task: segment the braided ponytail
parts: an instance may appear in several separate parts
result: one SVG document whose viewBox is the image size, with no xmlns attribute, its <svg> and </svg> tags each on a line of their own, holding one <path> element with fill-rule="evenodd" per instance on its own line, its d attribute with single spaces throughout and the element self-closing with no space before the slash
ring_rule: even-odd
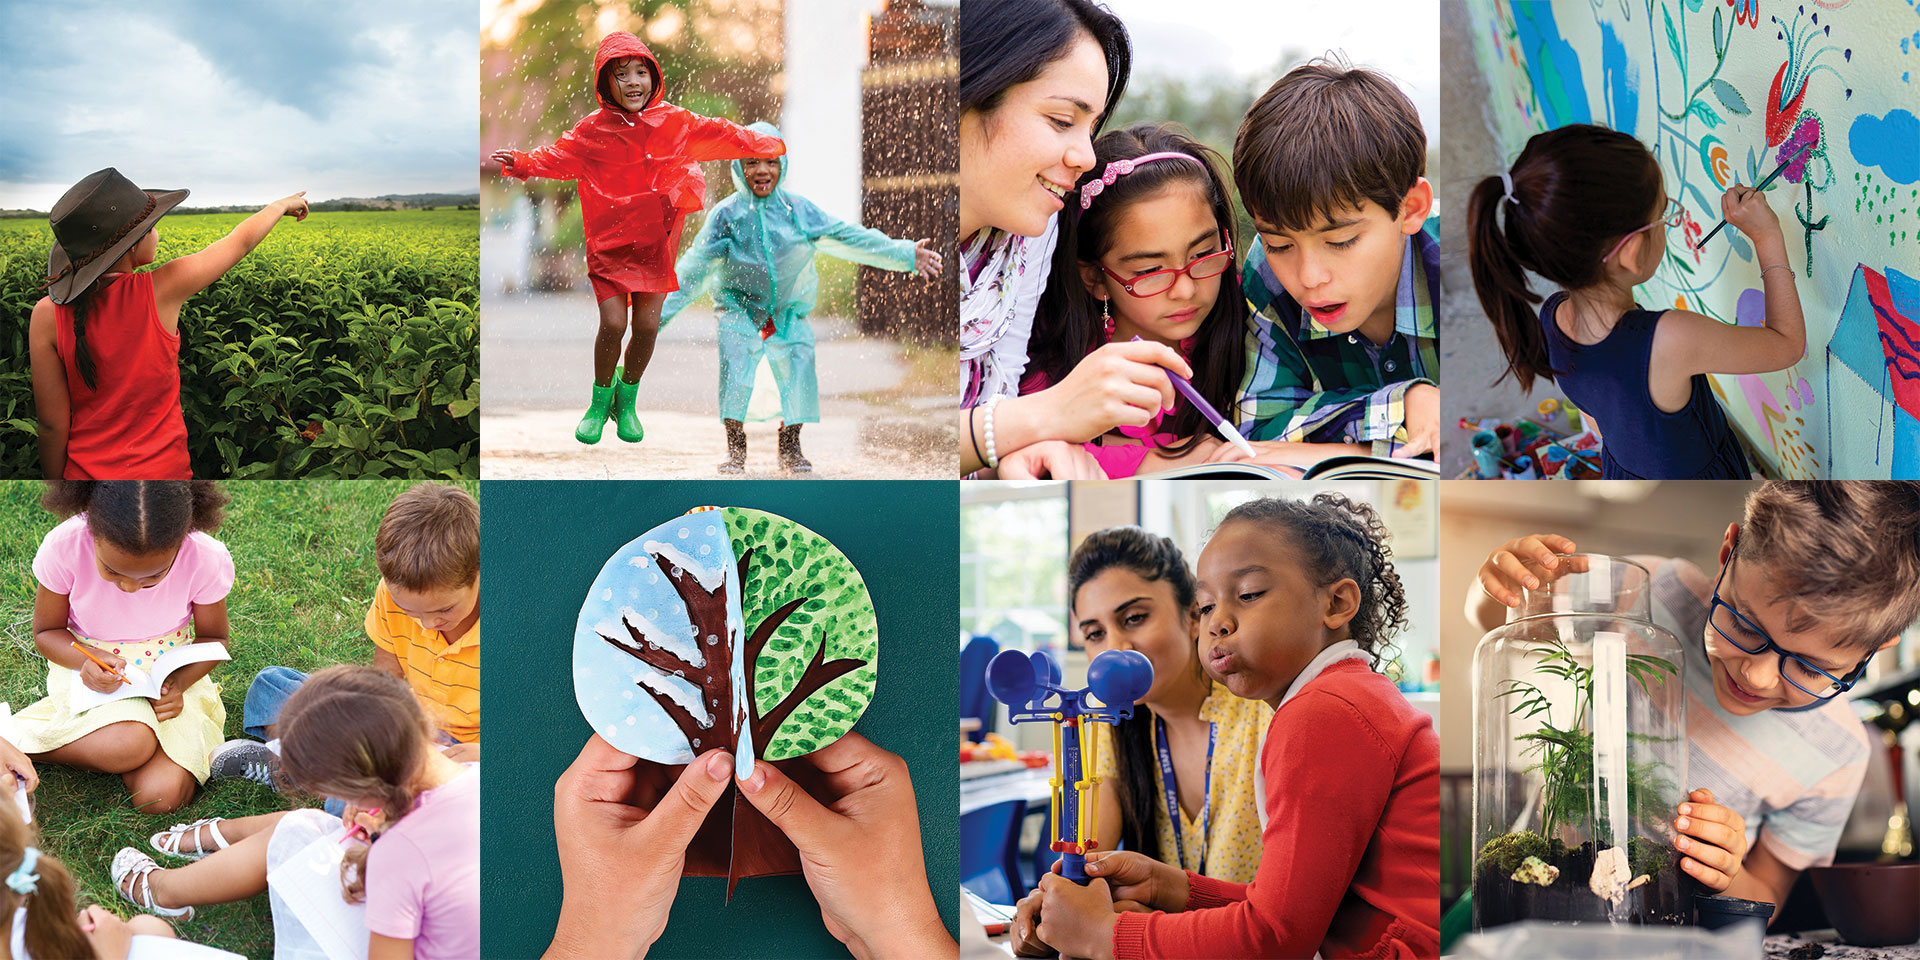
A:
<svg viewBox="0 0 1920 960">
<path fill-rule="evenodd" d="M 1269 497 L 1244 503 L 1229 512 L 1220 526 L 1239 521 L 1262 523 L 1286 531 L 1303 555 L 1307 575 L 1321 588 L 1343 579 L 1353 579 L 1361 591 L 1358 609 L 1348 626 L 1351 638 L 1367 653 L 1376 671 L 1395 649 L 1389 639 L 1407 627 L 1407 601 L 1386 542 L 1390 535 L 1374 508 L 1336 493 L 1318 493 L 1309 502 Z"/>
<path fill-rule="evenodd" d="M 89 389 L 97 389 L 97 368 L 86 342 L 86 325 L 88 308 L 97 288 L 90 287 L 78 295 L 70 304 L 73 317 L 74 355 L 75 365 L 83 380 Z"/>
</svg>

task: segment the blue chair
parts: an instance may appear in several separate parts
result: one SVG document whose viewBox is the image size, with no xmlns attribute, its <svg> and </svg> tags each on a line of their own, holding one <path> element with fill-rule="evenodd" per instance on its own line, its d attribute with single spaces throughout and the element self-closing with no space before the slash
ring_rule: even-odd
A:
<svg viewBox="0 0 1920 960">
<path fill-rule="evenodd" d="M 1014 799 L 990 805 L 962 816 L 960 826 L 960 873 L 962 885 L 991 903 L 1014 904 L 1027 890 L 1021 884 L 1018 852 L 1021 827 L 1026 809 L 1026 800 Z"/>
<path fill-rule="evenodd" d="M 993 730 L 996 711 L 995 704 L 986 687 L 985 674 L 988 664 L 998 651 L 1000 645 L 990 637 L 977 635 L 970 640 L 960 653 L 960 718 L 977 718 L 980 722 L 979 728 L 966 734 L 967 740 L 977 743 L 983 741 L 987 733 Z"/>
</svg>

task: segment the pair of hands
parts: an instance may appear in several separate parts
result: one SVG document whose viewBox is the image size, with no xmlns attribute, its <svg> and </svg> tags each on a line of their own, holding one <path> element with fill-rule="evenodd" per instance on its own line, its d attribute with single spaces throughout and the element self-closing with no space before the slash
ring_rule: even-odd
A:
<svg viewBox="0 0 1920 960">
<path fill-rule="evenodd" d="M 1744 818 L 1728 807 L 1717 804 L 1711 790 L 1695 788 L 1677 808 L 1675 848 L 1683 855 L 1681 867 L 1715 894 L 1726 892 L 1740 873 L 1748 851 Z M 1507 607 L 1519 607 L 1522 589 L 1538 589 L 1566 574 L 1585 571 L 1584 559 L 1559 556 L 1576 552 L 1576 545 L 1569 538 L 1554 534 L 1537 534 L 1516 538 L 1496 549 L 1480 567 L 1477 579 L 1488 595 Z"/>
<path fill-rule="evenodd" d="M 820 906 L 825 928 L 857 957 L 934 956 L 956 948 L 938 915 L 926 877 L 915 798 L 905 761 L 854 732 L 804 758 L 818 771 L 823 796 L 813 797 L 768 762 L 756 761 L 753 774 L 739 784 L 743 796 L 795 844 L 804 876 Z M 697 756 L 649 811 L 630 802 L 641 777 L 636 760 L 594 735 L 555 786 L 555 825 L 564 889 L 561 913 L 549 956 L 641 956 L 662 933 L 685 866 L 687 847 L 730 783 L 734 758 L 722 749 Z"/>
<path fill-rule="evenodd" d="M 88 658 L 80 666 L 82 681 L 88 688 L 101 693 L 111 693 L 124 684 L 122 679 L 109 670 L 99 665 L 103 662 L 114 671 L 125 671 L 126 659 L 98 648 L 91 648 L 92 655 L 99 660 Z M 149 698 L 157 720 L 164 721 L 178 717 L 182 711 L 184 686 L 178 684 L 175 678 L 171 676 L 161 684 L 162 696 L 157 699 Z"/>
<path fill-rule="evenodd" d="M 1059 953 L 1092 960 L 1112 957 L 1112 934 L 1118 912 L 1184 911 L 1190 893 L 1184 870 L 1132 851 L 1112 851 L 1088 856 L 1085 870 L 1092 879 L 1084 887 L 1061 876 L 1058 860 L 1036 889 L 1018 903 L 1011 940 L 1016 956 L 1041 957 Z"/>
</svg>

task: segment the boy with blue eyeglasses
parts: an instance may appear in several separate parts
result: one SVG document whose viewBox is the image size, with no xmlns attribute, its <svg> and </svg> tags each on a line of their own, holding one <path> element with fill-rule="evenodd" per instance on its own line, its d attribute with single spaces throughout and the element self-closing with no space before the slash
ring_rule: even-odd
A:
<svg viewBox="0 0 1920 960">
<path fill-rule="evenodd" d="M 1871 740 L 1845 700 L 1875 654 L 1899 643 L 1900 633 L 1920 619 L 1920 481 L 1778 481 L 1765 484 L 1746 499 L 1744 521 L 1729 524 L 1719 551 L 1719 570 L 1709 573 L 1682 559 L 1634 557 L 1652 572 L 1653 619 L 1681 639 L 1686 657 L 1688 759 L 1692 790 L 1674 822 L 1683 869 L 1712 893 L 1781 904 L 1801 870 L 1830 863 L 1867 768 Z M 1501 624 L 1521 592 L 1557 577 L 1575 543 L 1562 535 L 1538 534 L 1512 540 L 1490 554 L 1468 596 L 1467 616 L 1486 630 Z"/>
</svg>

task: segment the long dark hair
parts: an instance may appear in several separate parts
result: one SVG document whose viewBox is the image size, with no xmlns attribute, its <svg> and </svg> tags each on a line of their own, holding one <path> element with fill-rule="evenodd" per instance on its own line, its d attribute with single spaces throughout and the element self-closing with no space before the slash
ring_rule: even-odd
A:
<svg viewBox="0 0 1920 960">
<path fill-rule="evenodd" d="M 1346 577 L 1355 580 L 1360 592 L 1358 610 L 1348 625 L 1350 637 L 1368 654 L 1375 669 L 1388 658 L 1391 637 L 1407 627 L 1407 603 L 1401 581 L 1392 564 L 1388 530 L 1372 506 L 1335 493 L 1319 493 L 1309 501 L 1267 497 L 1243 503 L 1229 512 L 1219 527 L 1238 522 L 1258 523 L 1289 537 L 1302 555 L 1305 573 L 1318 588 L 1328 586 Z"/>
<path fill-rule="evenodd" d="M 69 303 L 73 318 L 74 356 L 75 366 L 89 389 L 97 389 L 97 372 L 96 365 L 86 341 L 86 325 L 92 298 L 101 290 L 117 281 L 119 277 L 97 281 L 76 295 Z"/>
<path fill-rule="evenodd" d="M 959 30 L 960 64 L 960 110 L 990 113 L 999 106 L 1008 88 L 1033 80 L 1051 64 L 1066 56 L 1077 33 L 1087 33 L 1101 47 L 1108 74 L 1107 98 L 1093 129 L 1097 134 L 1125 90 L 1131 71 L 1131 46 L 1124 24 L 1103 6 L 1087 0 L 978 0 L 960 5 Z"/>
<path fill-rule="evenodd" d="M 1226 241 L 1235 248 L 1230 193 L 1220 171 L 1225 166 L 1218 154 L 1174 124 L 1143 124 L 1109 132 L 1095 141 L 1096 165 L 1079 183 L 1083 185 L 1101 176 L 1112 162 L 1159 152 L 1183 152 L 1201 161 L 1199 166 L 1177 161 L 1153 161 L 1107 185 L 1089 209 L 1081 213 L 1076 195 L 1070 193 L 1046 288 L 1040 299 L 1029 344 L 1030 368 L 1057 384 L 1105 340 L 1101 303 L 1086 290 L 1079 265 L 1096 262 L 1111 249 L 1111 232 L 1122 210 L 1179 182 L 1201 188 Z M 1215 409 L 1229 412 L 1236 404 L 1245 361 L 1246 306 L 1238 270 L 1230 268 L 1220 275 L 1220 290 L 1212 308 L 1200 326 L 1190 359 L 1194 385 Z M 1186 439 L 1163 449 L 1175 456 L 1191 451 L 1210 431 L 1209 424 L 1192 404 L 1182 403 L 1161 429 Z"/>
<path fill-rule="evenodd" d="M 42 507 L 63 518 L 85 512 L 90 533 L 129 553 L 143 556 L 178 547 L 192 531 L 212 532 L 221 525 L 229 499 L 213 480 L 48 480 L 41 501 Z"/>
<path fill-rule="evenodd" d="M 1135 525 L 1100 530 L 1086 537 L 1069 558 L 1069 605 L 1077 602 L 1078 589 L 1104 571 L 1115 568 L 1128 570 L 1150 582 L 1167 581 L 1181 614 L 1189 616 L 1195 605 L 1196 587 L 1194 577 L 1177 546 L 1168 538 L 1152 535 Z M 1154 777 L 1157 765 L 1149 711 L 1136 709 L 1130 718 L 1117 725 L 1115 733 L 1116 792 L 1121 810 L 1122 842 L 1127 849 L 1154 854 L 1158 847 L 1155 813 Z M 1189 645 L 1193 674 L 1205 676 L 1196 651 Z"/>
<path fill-rule="evenodd" d="M 1604 279 L 1603 255 L 1625 235 L 1646 225 L 1660 196 L 1662 175 L 1656 158 L 1635 137 L 1594 125 L 1573 124 L 1532 136 L 1511 169 L 1512 201 L 1507 200 L 1505 182 L 1498 176 L 1484 178 L 1473 188 L 1468 205 L 1470 268 L 1476 291 L 1507 358 L 1507 369 L 1494 383 L 1511 374 L 1523 391 L 1530 391 L 1534 380 L 1566 373 L 1552 369 L 1542 325 L 1533 307 L 1543 299 L 1528 286 L 1527 269 L 1569 291 L 1592 287 Z"/>
</svg>

